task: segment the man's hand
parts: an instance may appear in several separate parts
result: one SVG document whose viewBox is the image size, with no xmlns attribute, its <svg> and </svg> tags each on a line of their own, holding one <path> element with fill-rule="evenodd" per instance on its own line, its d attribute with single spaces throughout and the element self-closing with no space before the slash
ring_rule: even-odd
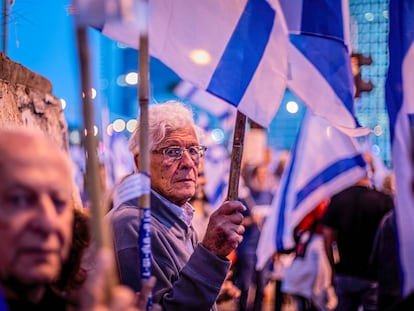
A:
<svg viewBox="0 0 414 311">
<path fill-rule="evenodd" d="M 206 248 L 213 253 L 220 257 L 225 257 L 233 250 L 237 248 L 238 244 L 242 241 L 243 237 L 242 236 L 245 230 L 244 226 L 242 225 L 243 217 L 242 213 L 246 208 L 240 201 L 227 201 L 210 216 L 209 223 L 202 244 Z"/>
<path fill-rule="evenodd" d="M 146 310 L 147 305 L 148 303 L 148 299 L 150 299 L 152 290 L 154 287 L 156 282 L 156 278 L 153 276 L 151 276 L 150 279 L 142 281 L 142 287 L 140 292 L 138 292 L 136 296 L 137 302 L 136 304 L 138 308 L 138 310 Z M 151 307 L 151 311 L 161 311 L 162 307 L 158 304 L 153 304 Z"/>
<path fill-rule="evenodd" d="M 114 259 L 110 249 L 100 249 L 97 254 L 95 269 L 90 273 L 80 293 L 77 311 L 144 311 L 152 289 L 155 284 L 155 278 L 153 277 L 143 282 L 142 292 L 136 295 L 129 287 L 120 285 L 114 285 L 110 288 L 110 284 L 111 274 L 114 268 Z M 153 305 L 152 310 L 156 311 L 161 310 L 160 305 Z"/>
</svg>

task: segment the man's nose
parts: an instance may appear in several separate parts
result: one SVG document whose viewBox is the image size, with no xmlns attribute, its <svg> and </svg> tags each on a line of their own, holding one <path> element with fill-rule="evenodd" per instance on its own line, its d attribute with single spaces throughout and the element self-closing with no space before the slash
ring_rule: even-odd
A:
<svg viewBox="0 0 414 311">
<path fill-rule="evenodd" d="M 189 151 L 188 150 L 184 150 L 184 151 L 181 158 L 181 162 L 186 164 L 187 165 L 191 165 L 191 166 L 195 165 L 197 161 L 193 160 L 193 158 L 191 156 Z"/>
<path fill-rule="evenodd" d="M 52 198 L 49 194 L 42 194 L 39 198 L 38 206 L 39 214 L 36 221 L 37 227 L 45 231 L 52 230 L 56 225 L 57 216 L 57 211 L 56 206 L 53 199 Z"/>
</svg>

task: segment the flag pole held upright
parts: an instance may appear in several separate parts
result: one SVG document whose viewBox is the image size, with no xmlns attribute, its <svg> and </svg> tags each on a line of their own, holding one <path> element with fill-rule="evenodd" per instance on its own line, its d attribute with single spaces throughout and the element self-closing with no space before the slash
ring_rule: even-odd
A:
<svg viewBox="0 0 414 311">
<path fill-rule="evenodd" d="M 138 94 L 140 113 L 140 145 L 139 168 L 140 173 L 149 176 L 150 161 L 149 156 L 148 126 L 149 116 L 148 110 L 149 102 L 149 47 L 148 24 L 148 0 L 139 0 L 137 10 L 140 15 L 138 20 L 140 33 L 139 36 L 139 65 Z M 150 205 L 150 193 L 144 193 L 139 197 L 138 202 L 141 222 L 139 236 L 139 241 L 141 269 L 141 279 L 146 280 L 150 278 L 151 274 L 151 259 L 150 218 L 151 214 Z M 151 307 L 151 299 L 148 300 L 147 310 Z"/>
<path fill-rule="evenodd" d="M 87 187 L 90 200 L 92 217 L 92 233 L 98 248 L 104 246 L 111 246 L 107 230 L 103 230 L 102 222 L 104 215 L 100 198 L 101 194 L 99 175 L 99 162 L 97 153 L 98 149 L 98 144 L 97 137 L 94 133 L 94 124 L 93 117 L 94 113 L 91 95 L 91 86 L 89 70 L 90 63 L 87 34 L 87 28 L 78 25 L 76 30 L 77 36 L 79 58 L 81 78 L 83 103 L 82 108 L 83 108 L 84 134 L 84 142 L 86 161 L 86 169 Z"/>
<path fill-rule="evenodd" d="M 234 134 L 232 150 L 231 157 L 230 171 L 229 180 L 229 185 L 228 189 L 227 200 L 238 200 L 238 193 L 239 181 L 241 170 L 241 164 L 243 152 L 244 142 L 246 123 L 246 115 L 238 111 L 236 117 Z"/>
<path fill-rule="evenodd" d="M 83 104 L 82 106 L 84 129 L 84 143 L 86 163 L 86 177 L 87 181 L 86 185 L 88 192 L 90 202 L 91 218 L 91 226 L 92 236 L 96 244 L 96 249 L 107 248 L 111 248 L 112 246 L 108 230 L 104 230 L 103 220 L 105 212 L 101 200 L 101 190 L 99 177 L 98 140 L 94 133 L 94 112 L 91 93 L 90 62 L 87 31 L 86 26 L 79 21 L 78 15 L 75 15 L 76 21 L 76 38 L 77 42 L 81 81 L 82 99 Z M 115 274 L 113 270 L 106 285 L 106 298 L 109 302 L 111 298 L 111 288 L 117 282 Z"/>
</svg>

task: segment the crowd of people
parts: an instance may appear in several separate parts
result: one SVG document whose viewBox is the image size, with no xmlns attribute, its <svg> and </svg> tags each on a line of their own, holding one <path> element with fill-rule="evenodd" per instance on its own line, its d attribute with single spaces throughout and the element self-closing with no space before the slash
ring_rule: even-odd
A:
<svg viewBox="0 0 414 311">
<path fill-rule="evenodd" d="M 256 270 L 257 255 L 256 251 L 262 225 L 276 192 L 277 178 L 265 162 L 243 167 L 239 200 L 225 201 L 217 208 L 212 209 L 202 188 L 206 183 L 202 158 L 208 148 L 202 144 L 202 131 L 196 126 L 191 109 L 179 102 L 174 101 L 150 106 L 149 112 L 149 163 L 151 222 L 151 279 L 142 278 L 139 239 L 141 228 L 138 201 L 139 194 L 127 196 L 120 194 L 130 181 L 129 177 L 140 173 L 140 123 L 130 139 L 129 148 L 135 164 L 135 171 L 121 180 L 106 194 L 109 203 L 104 205 L 114 247 L 96 249 L 90 229 L 91 217 L 88 207 L 82 202 L 80 192 L 74 181 L 71 158 L 44 133 L 19 127 L 0 130 L 0 236 L 4 239 L 0 246 L 0 310 L 147 310 L 219 310 L 221 301 L 232 300 L 237 310 L 262 311 L 267 287 L 273 281 L 276 289 L 273 295 L 275 311 L 281 311 L 289 305 L 296 310 L 359 310 L 386 310 L 401 301 L 393 211 L 393 187 L 377 191 L 369 178 L 375 173 L 372 158 L 366 153 L 367 175 L 356 184 L 321 202 L 299 224 L 293 233 L 297 245 L 291 254 L 274 254 L 273 260 L 262 270 Z M 280 265 L 283 255 L 292 258 L 276 279 L 272 277 Z"/>
</svg>

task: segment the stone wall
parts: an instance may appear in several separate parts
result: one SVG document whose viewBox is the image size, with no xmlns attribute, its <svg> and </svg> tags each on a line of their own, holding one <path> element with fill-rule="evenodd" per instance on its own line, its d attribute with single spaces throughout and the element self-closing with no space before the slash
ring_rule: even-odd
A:
<svg viewBox="0 0 414 311">
<path fill-rule="evenodd" d="M 60 100 L 52 95 L 52 85 L 49 80 L 11 60 L 1 52 L 0 55 L 0 126 L 3 127 L 12 124 L 24 125 L 30 127 L 36 127 L 51 135 L 63 149 L 68 150 L 68 131 Z"/>
</svg>

